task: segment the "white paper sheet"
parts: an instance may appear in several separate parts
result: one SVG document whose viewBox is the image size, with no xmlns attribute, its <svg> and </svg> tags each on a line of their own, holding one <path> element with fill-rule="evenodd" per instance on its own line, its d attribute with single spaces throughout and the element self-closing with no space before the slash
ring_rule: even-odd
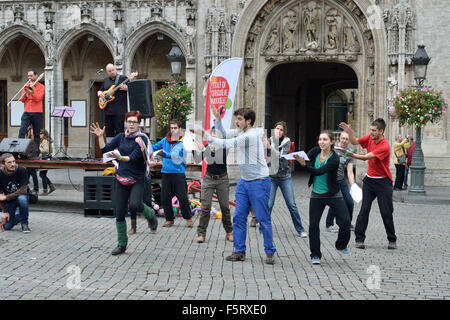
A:
<svg viewBox="0 0 450 320">
<path fill-rule="evenodd" d="M 335 150 L 343 154 L 345 154 L 347 152 L 349 154 L 353 154 L 353 151 L 349 150 L 351 149 L 346 149 L 342 148 L 335 146 L 337 147 L 334 147 Z"/>
<path fill-rule="evenodd" d="M 350 194 L 353 199 L 356 203 L 359 203 L 362 199 L 362 189 L 355 183 L 351 186 L 350 190 Z"/>
<path fill-rule="evenodd" d="M 202 130 L 200 131 L 205 132 L 205 129 L 201 126 L 194 123 L 187 122 L 186 125 L 186 132 L 190 130 L 196 130 L 194 131 Z"/>
<path fill-rule="evenodd" d="M 195 135 L 189 131 L 186 130 L 184 135 L 183 142 L 184 147 L 186 151 L 190 151 L 194 150 L 199 151 L 199 149 L 195 142 Z"/>
<path fill-rule="evenodd" d="M 118 150 L 115 150 L 108 152 L 104 154 L 103 155 L 103 162 L 106 163 L 108 162 L 116 159 L 117 158 L 112 156 L 114 155 L 118 155 L 120 154 Z"/>
<path fill-rule="evenodd" d="M 295 152 L 288 154 L 284 155 L 280 155 L 287 160 L 295 160 L 294 155 L 297 155 L 302 158 L 308 161 L 310 160 L 307 155 L 304 151 L 297 151 L 299 152 Z"/>
</svg>

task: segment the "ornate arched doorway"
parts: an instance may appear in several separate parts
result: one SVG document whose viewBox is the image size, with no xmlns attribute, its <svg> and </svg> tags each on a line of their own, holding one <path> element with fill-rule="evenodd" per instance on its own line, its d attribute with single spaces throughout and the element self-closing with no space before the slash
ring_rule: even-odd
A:
<svg viewBox="0 0 450 320">
<path fill-rule="evenodd" d="M 267 119 L 267 105 L 273 92 L 268 92 L 267 80 L 272 70 L 281 64 L 290 64 L 300 62 L 312 64 L 337 65 L 344 65 L 353 71 L 353 76 L 347 80 L 355 82 L 348 88 L 360 88 L 355 103 L 359 107 L 355 108 L 353 116 L 356 121 L 356 132 L 365 132 L 370 121 L 376 117 L 386 117 L 385 105 L 386 89 L 385 83 L 387 67 L 386 39 L 384 28 L 378 28 L 371 23 L 376 12 L 369 1 L 357 0 L 269 0 L 265 1 L 252 1 L 245 9 L 236 27 L 241 32 L 233 39 L 233 56 L 245 56 L 245 71 L 240 83 L 242 89 L 238 98 L 239 104 L 253 107 L 257 111 L 257 124 L 264 123 Z M 316 119 L 319 127 L 324 127 L 325 111 Z M 325 96 L 321 95 L 321 108 L 324 108 Z"/>
</svg>

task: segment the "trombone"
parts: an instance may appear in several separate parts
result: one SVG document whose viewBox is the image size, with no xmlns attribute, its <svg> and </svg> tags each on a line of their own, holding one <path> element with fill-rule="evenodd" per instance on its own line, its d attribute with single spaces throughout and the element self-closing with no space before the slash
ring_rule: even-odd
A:
<svg viewBox="0 0 450 320">
<path fill-rule="evenodd" d="M 31 81 L 31 79 L 29 79 L 23 86 L 8 103 L 7 105 L 11 104 L 11 103 L 17 96 Z M 35 82 L 29 86 L 29 88 L 33 88 L 35 84 L 39 81 L 44 77 L 45 73 L 41 73 Z M 22 97 L 22 96 L 18 99 L 20 100 Z"/>
</svg>

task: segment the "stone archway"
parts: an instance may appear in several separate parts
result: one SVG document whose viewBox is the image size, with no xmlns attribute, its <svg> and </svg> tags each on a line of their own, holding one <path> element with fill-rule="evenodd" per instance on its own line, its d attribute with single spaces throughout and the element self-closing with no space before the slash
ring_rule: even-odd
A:
<svg viewBox="0 0 450 320">
<path fill-rule="evenodd" d="M 8 48 L 11 42 L 16 40 L 19 35 L 23 36 L 28 39 L 34 42 L 39 48 L 44 55 L 45 49 L 45 42 L 43 37 L 38 33 L 30 27 L 26 25 L 14 25 L 1 31 L 0 40 L 0 62 L 3 56 Z"/>
<path fill-rule="evenodd" d="M 376 117 L 387 117 L 385 109 L 387 58 L 386 38 L 384 27 L 374 26 L 373 20 L 382 19 L 371 1 L 365 0 L 269 0 L 265 1 L 252 1 L 243 12 L 236 29 L 242 31 L 233 40 L 233 56 L 245 56 L 245 71 L 240 80 L 240 92 L 237 103 L 255 108 L 257 113 L 258 123 L 263 122 L 266 94 L 266 87 L 265 83 L 268 73 L 278 64 L 292 62 L 330 62 L 346 64 L 354 70 L 357 76 L 360 90 L 358 97 L 358 105 L 362 107 L 354 112 L 357 123 L 357 132 L 365 132 L 370 121 Z"/>
<path fill-rule="evenodd" d="M 196 36 L 195 29 L 189 26 L 188 26 L 184 32 L 177 24 L 163 20 L 157 21 L 150 21 L 144 24 L 140 25 L 128 35 L 125 45 L 125 52 L 124 56 L 126 56 L 124 70 L 130 73 L 134 58 L 138 52 L 139 49 L 145 41 L 149 40 L 150 44 L 152 43 L 151 38 L 159 33 L 170 39 L 179 46 L 185 58 L 185 79 L 193 89 L 193 94 L 192 99 L 194 107 L 193 115 L 197 114 L 196 110 L 196 86 L 197 80 L 195 60 L 195 42 Z M 154 118 L 151 125 L 154 128 L 156 128 L 156 123 Z M 146 49 L 142 54 L 145 56 Z"/>
</svg>

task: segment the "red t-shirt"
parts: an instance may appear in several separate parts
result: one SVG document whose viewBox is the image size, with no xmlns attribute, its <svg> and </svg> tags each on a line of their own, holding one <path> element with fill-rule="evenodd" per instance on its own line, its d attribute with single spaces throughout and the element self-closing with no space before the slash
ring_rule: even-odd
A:
<svg viewBox="0 0 450 320">
<path fill-rule="evenodd" d="M 391 149 L 389 144 L 384 137 L 379 143 L 375 143 L 370 134 L 365 136 L 358 139 L 359 144 L 365 149 L 366 149 L 368 153 L 372 152 L 375 156 L 375 158 L 368 160 L 368 166 L 367 175 L 371 177 L 383 177 L 388 178 L 393 182 L 392 174 L 389 167 L 390 161 L 390 157 Z"/>
</svg>

